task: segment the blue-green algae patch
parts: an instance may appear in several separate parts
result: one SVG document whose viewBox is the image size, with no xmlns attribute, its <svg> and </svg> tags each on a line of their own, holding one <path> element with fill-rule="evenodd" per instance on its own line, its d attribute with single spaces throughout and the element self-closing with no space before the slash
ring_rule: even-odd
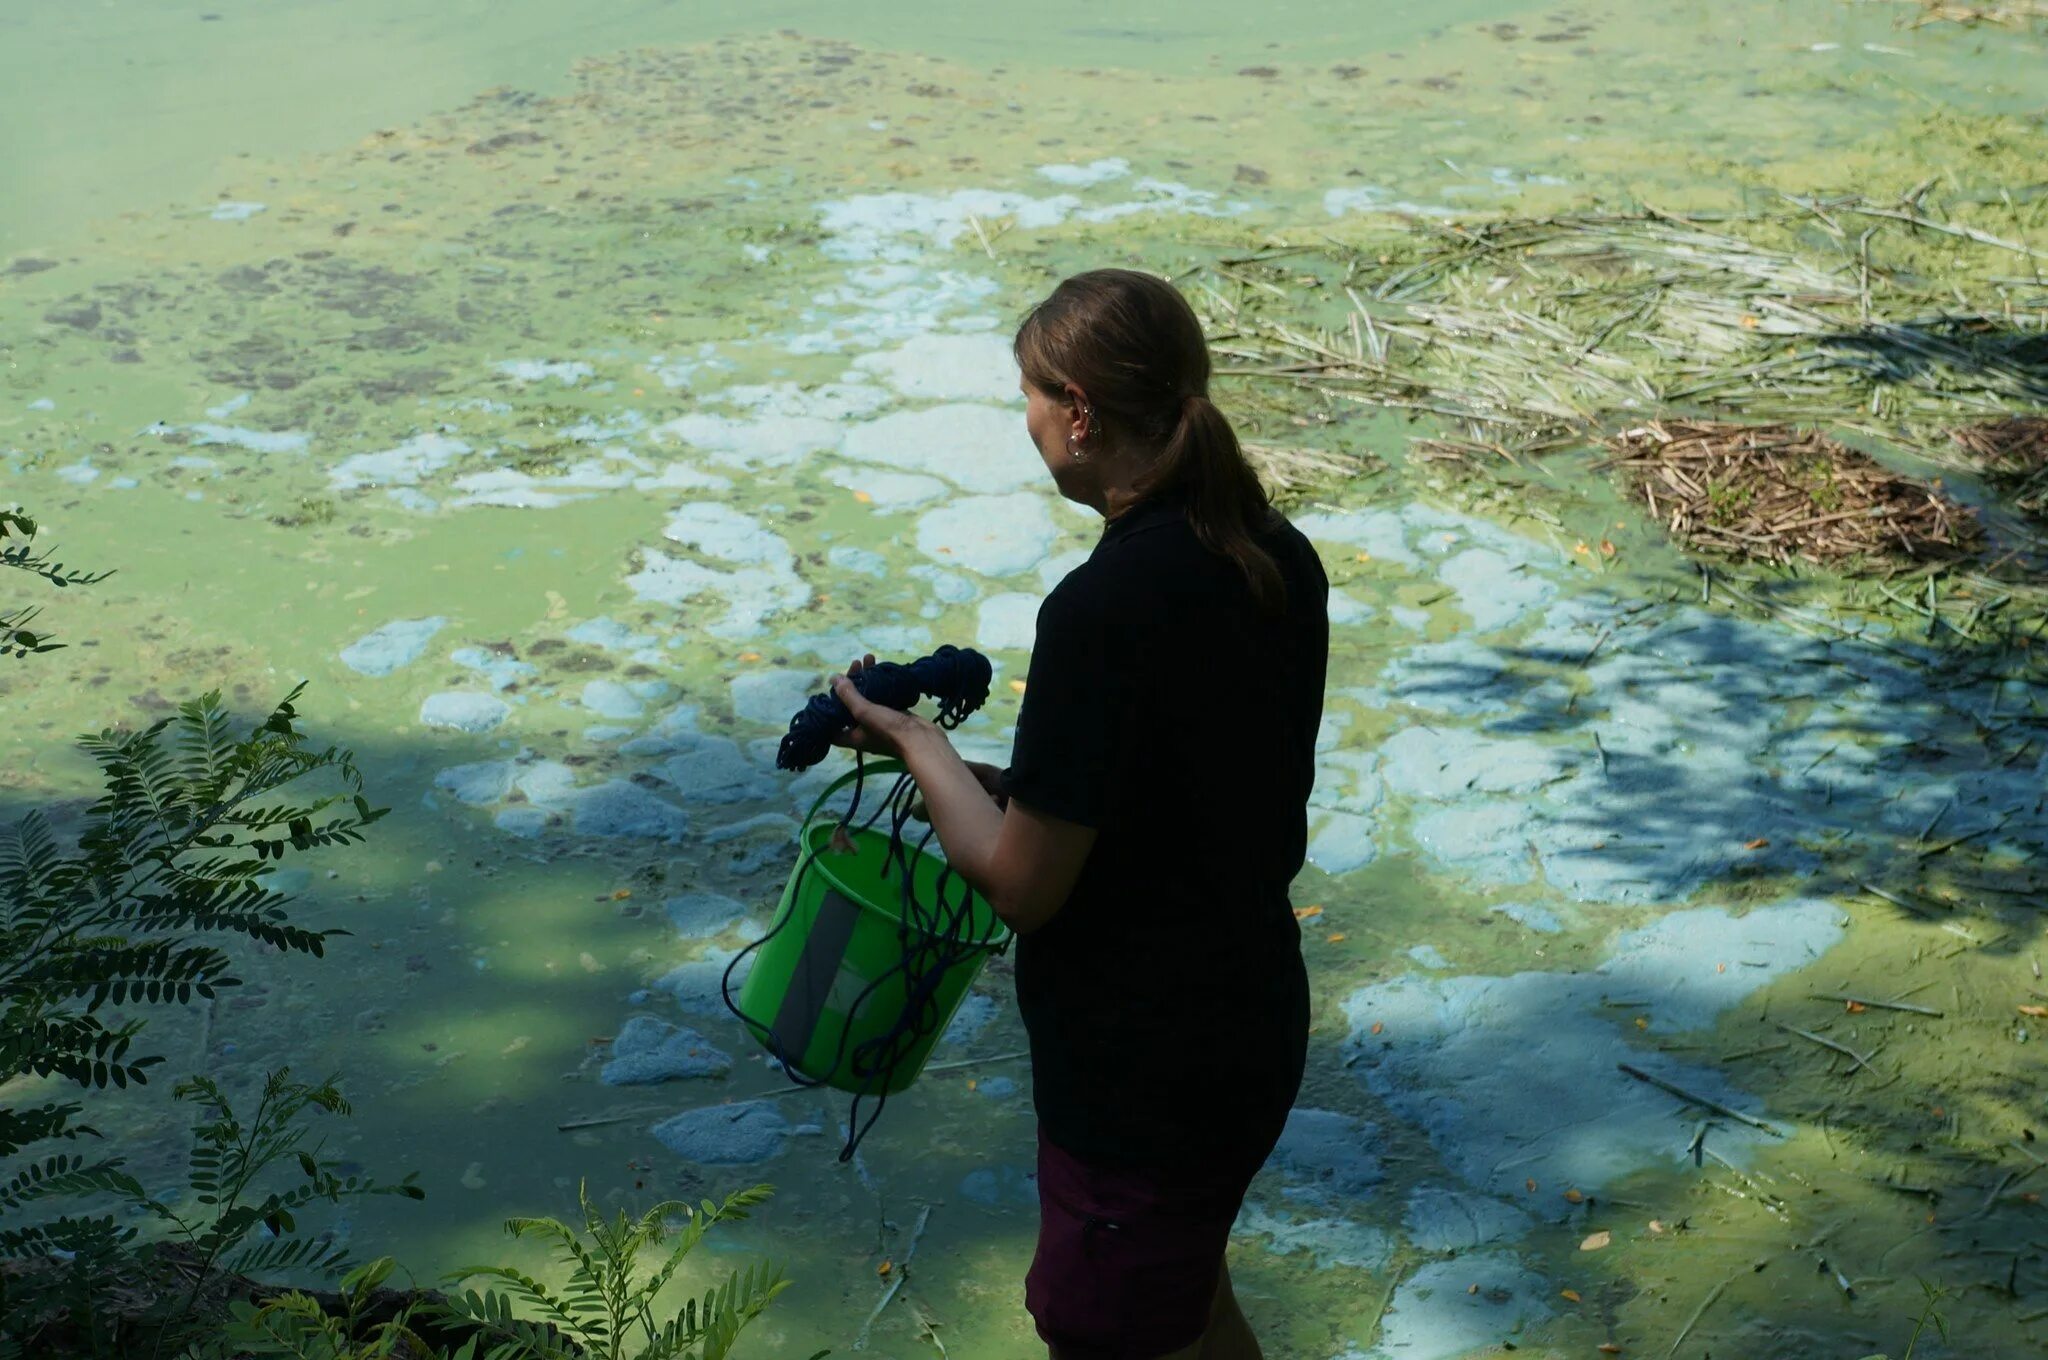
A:
<svg viewBox="0 0 2048 1360">
<path fill-rule="evenodd" d="M 620 1204 L 772 1180 L 779 1194 L 727 1247 L 783 1257 L 798 1281 L 757 1341 L 764 1354 L 849 1344 L 928 1206 L 912 1287 L 875 1325 L 877 1351 L 979 1355 L 1028 1349 L 1019 1286 L 1036 1231 L 1028 1073 L 1003 963 L 989 968 L 925 1081 L 895 1100 L 853 1164 L 836 1163 L 844 1107 L 785 1085 L 718 1004 L 724 964 L 763 928 L 790 862 L 794 820 L 835 766 L 794 781 L 771 758 L 787 713 L 847 658 L 973 642 L 998 663 L 994 699 L 958 736 L 973 757 L 1003 759 L 1040 599 L 1093 543 L 1091 517 L 1051 495 L 1025 435 L 1004 345 L 1012 321 L 1066 269 L 1111 262 L 1175 272 L 1291 234 L 1403 229 L 1636 196 L 1727 207 L 1764 185 L 1807 191 L 1869 174 L 1909 189 L 1932 145 L 1974 148 L 1958 177 L 2019 192 L 2040 132 L 1994 96 L 1903 135 L 1871 114 L 1918 101 L 1886 82 L 1886 62 L 1917 61 L 1932 88 L 2011 82 L 2014 57 L 1886 31 L 1836 6 L 1688 10 L 1683 43 L 1631 12 L 1494 16 L 1342 63 L 1288 52 L 1196 73 L 1004 70 L 793 36 L 627 52 L 581 63 L 559 97 L 500 91 L 333 154 L 249 168 L 208 201 L 135 216 L 0 276 L 7 306 L 32 318 L 0 376 L 0 467 L 69 556 L 119 574 L 52 607 L 72 647 L 6 678 L 8 811 L 87 790 L 70 732 L 151 718 L 217 684 L 250 713 L 305 676 L 309 726 L 356 749 L 387 818 L 371 850 L 311 862 L 301 911 L 354 932 L 316 966 L 252 955 L 239 994 L 165 1025 L 173 1062 L 240 1083 L 279 1063 L 340 1072 L 359 1112 L 337 1137 L 365 1168 L 422 1171 L 425 1206 L 363 1206 L 333 1231 L 430 1272 L 497 1255 L 504 1216 L 569 1207 L 579 1181 Z M 1480 480 L 1408 455 L 1403 422 L 1231 385 L 1248 436 L 1379 456 L 1386 472 L 1293 503 L 1340 593 L 1300 906 L 1318 1013 L 1303 1107 L 1245 1207 L 1230 1262 L 1271 1351 L 1331 1358 L 1635 1352 L 1857 1355 L 1902 1346 L 1928 1280 L 1948 1286 L 1953 1355 L 2013 1352 L 2042 1340 L 2032 1175 L 2040 1083 L 2034 1036 L 2048 741 L 2036 691 L 2000 667 L 1700 599 L 1691 566 L 1581 464 Z M 170 1185 L 180 1166 L 172 1111 L 147 1097 L 100 1121 L 135 1137 L 145 1183 Z"/>
</svg>

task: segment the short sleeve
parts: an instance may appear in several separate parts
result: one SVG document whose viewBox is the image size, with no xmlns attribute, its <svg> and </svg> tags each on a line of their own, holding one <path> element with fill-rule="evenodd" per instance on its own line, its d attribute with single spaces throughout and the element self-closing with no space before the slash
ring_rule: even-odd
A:
<svg viewBox="0 0 2048 1360">
<path fill-rule="evenodd" d="M 1040 813 L 1088 827 L 1101 827 L 1108 808 L 1120 673 L 1100 610 L 1086 593 L 1071 588 L 1077 581 L 1072 575 L 1041 604 L 1010 766 L 1001 776 L 1005 794 Z"/>
</svg>

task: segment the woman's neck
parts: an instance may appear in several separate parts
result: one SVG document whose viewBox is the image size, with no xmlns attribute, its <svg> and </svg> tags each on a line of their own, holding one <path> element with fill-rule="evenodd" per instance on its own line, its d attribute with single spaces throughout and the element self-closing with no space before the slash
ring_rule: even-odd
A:
<svg viewBox="0 0 2048 1360">
<path fill-rule="evenodd" d="M 1120 453 L 1104 459 L 1098 470 L 1091 506 L 1108 521 L 1114 521 L 1146 497 L 1150 489 L 1141 483 L 1142 463 Z"/>
</svg>

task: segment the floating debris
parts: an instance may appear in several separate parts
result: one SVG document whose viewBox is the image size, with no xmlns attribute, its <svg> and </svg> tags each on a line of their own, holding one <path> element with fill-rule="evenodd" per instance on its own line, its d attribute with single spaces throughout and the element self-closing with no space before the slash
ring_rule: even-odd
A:
<svg viewBox="0 0 2048 1360">
<path fill-rule="evenodd" d="M 2034 517 L 2048 518 L 2048 417 L 2023 416 L 1960 427 L 1950 432 L 1953 444 L 1981 467 L 1988 480 L 1998 487 L 2012 505 Z"/>
<path fill-rule="evenodd" d="M 1796 557 L 1816 563 L 1953 557 L 1976 546 L 1982 535 L 1974 513 L 1941 497 L 1936 486 L 1890 472 L 1865 455 L 1818 432 L 1786 426 L 1676 421 L 1654 422 L 1612 436 L 1607 442 L 1655 519 L 1688 546 L 1785 563 Z"/>
</svg>

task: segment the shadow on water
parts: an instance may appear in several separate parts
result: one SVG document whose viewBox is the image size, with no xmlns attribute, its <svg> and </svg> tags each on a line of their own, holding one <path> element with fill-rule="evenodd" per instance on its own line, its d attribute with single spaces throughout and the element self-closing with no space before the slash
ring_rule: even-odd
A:
<svg viewBox="0 0 2048 1360">
<path fill-rule="evenodd" d="M 1817 347 L 1863 382 L 1903 387 L 1986 392 L 2012 403 L 2048 404 L 2048 333 L 1993 324 L 1978 317 L 1933 316 L 1899 321 L 1873 321 L 1859 328 L 1820 336 Z"/>
</svg>

